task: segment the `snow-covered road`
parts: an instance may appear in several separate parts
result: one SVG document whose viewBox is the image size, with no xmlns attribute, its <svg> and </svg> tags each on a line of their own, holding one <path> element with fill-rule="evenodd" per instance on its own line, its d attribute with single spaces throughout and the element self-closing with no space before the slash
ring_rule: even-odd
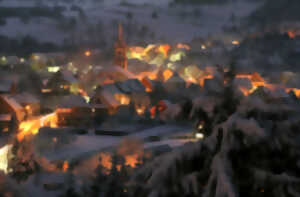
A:
<svg viewBox="0 0 300 197">
<path fill-rule="evenodd" d="M 158 126 L 150 129 L 146 129 L 136 133 L 134 133 L 124 137 L 107 136 L 93 135 L 94 134 L 86 135 L 82 135 L 78 136 L 76 140 L 72 143 L 65 146 L 59 149 L 54 150 L 54 149 L 44 154 L 47 158 L 52 161 L 57 160 L 72 160 L 77 158 L 88 157 L 97 153 L 104 150 L 107 150 L 118 145 L 122 139 L 127 138 L 133 138 L 137 139 L 142 140 L 150 136 L 159 136 L 161 137 L 178 133 L 186 133 L 191 131 L 191 127 L 187 127 L 172 125 L 161 125 L 163 126 Z M 145 143 L 145 147 L 155 146 L 158 145 L 167 144 L 173 147 L 182 145 L 188 141 L 176 139 L 172 140 L 168 139 L 163 141 L 152 143 Z"/>
</svg>

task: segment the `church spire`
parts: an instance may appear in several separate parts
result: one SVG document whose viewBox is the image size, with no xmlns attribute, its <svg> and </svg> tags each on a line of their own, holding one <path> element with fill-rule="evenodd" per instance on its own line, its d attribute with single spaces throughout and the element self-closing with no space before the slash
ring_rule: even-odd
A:
<svg viewBox="0 0 300 197">
<path fill-rule="evenodd" d="M 117 66 L 119 66 L 126 70 L 127 70 L 128 61 L 127 58 L 127 46 L 123 38 L 123 28 L 121 22 L 118 26 L 118 38 L 115 44 L 115 50 L 114 64 Z"/>
<path fill-rule="evenodd" d="M 123 28 L 121 23 L 119 23 L 118 30 L 118 40 L 119 42 L 123 42 Z"/>
</svg>

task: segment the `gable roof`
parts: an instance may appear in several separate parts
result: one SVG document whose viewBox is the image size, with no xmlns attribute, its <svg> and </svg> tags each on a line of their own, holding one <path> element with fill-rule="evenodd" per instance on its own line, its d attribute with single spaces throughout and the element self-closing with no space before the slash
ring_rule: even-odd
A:
<svg viewBox="0 0 300 197">
<path fill-rule="evenodd" d="M 76 83 L 78 81 L 75 77 L 71 71 L 67 70 L 61 70 L 63 71 L 59 71 L 62 75 L 63 79 L 67 81 L 68 82 L 72 83 Z"/>
<path fill-rule="evenodd" d="M 102 101 L 105 105 L 113 107 L 117 107 L 121 105 L 119 101 L 118 101 L 114 98 L 113 94 L 109 93 L 109 92 L 105 90 L 101 92 L 101 95 Z"/>
<path fill-rule="evenodd" d="M 16 111 L 21 110 L 23 110 L 23 108 L 12 96 L 6 95 L 1 95 L 1 96 L 5 101 L 7 103 Z"/>
<path fill-rule="evenodd" d="M 121 91 L 125 93 L 140 92 L 145 92 L 145 88 L 144 86 L 139 80 L 135 79 L 129 79 L 131 80 L 127 80 L 122 82 L 116 83 L 116 85 Z"/>
<path fill-rule="evenodd" d="M 100 75 L 113 75 L 117 74 L 121 75 L 126 78 L 128 79 L 135 78 L 135 76 L 131 73 L 128 71 L 124 69 L 119 66 L 108 66 L 104 68 L 97 74 Z"/>
<path fill-rule="evenodd" d="M 173 76 L 166 81 L 166 83 L 184 83 L 185 84 L 186 83 L 184 79 L 180 77 L 178 73 L 176 72 L 174 72 Z"/>
<path fill-rule="evenodd" d="M 22 106 L 12 97 L 8 95 L 1 95 L 2 99 L 13 109 L 16 114 L 18 121 L 22 121 L 24 117 L 24 110 Z"/>
<path fill-rule="evenodd" d="M 78 95 L 72 95 L 74 94 L 63 97 L 61 103 L 59 105 L 60 108 L 64 108 L 81 107 L 89 107 L 89 104 L 87 103 L 86 102 L 82 97 Z"/>
<path fill-rule="evenodd" d="M 18 102 L 21 104 L 26 103 L 31 103 L 29 104 L 36 103 L 40 103 L 40 101 L 33 95 L 29 93 L 25 92 L 23 93 L 14 95 L 13 98 Z"/>
</svg>

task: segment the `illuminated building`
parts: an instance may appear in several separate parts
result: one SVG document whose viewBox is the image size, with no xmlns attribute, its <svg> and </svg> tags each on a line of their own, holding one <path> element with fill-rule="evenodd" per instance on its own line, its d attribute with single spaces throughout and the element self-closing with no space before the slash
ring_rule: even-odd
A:
<svg viewBox="0 0 300 197">
<path fill-rule="evenodd" d="M 127 70 L 128 62 L 126 54 L 127 52 L 127 48 L 128 48 L 123 38 L 123 29 L 121 25 L 119 25 L 118 34 L 118 39 L 116 43 L 115 42 L 114 60 L 114 64 L 117 66 L 119 66 L 126 70 Z"/>
</svg>

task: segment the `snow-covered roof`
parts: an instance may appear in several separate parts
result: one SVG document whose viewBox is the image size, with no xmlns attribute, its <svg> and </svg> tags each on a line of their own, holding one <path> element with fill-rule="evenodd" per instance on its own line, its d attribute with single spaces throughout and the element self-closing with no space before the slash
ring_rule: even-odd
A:
<svg viewBox="0 0 300 197">
<path fill-rule="evenodd" d="M 105 91 L 108 93 L 114 94 L 118 94 L 122 93 L 118 87 L 117 88 L 116 84 L 106 84 L 108 85 L 101 86 L 100 91 L 100 92 Z"/>
<path fill-rule="evenodd" d="M 68 95 L 70 96 L 65 96 L 62 100 L 62 101 L 59 106 L 60 108 L 64 108 L 81 107 L 90 107 L 89 104 L 87 104 L 85 100 L 81 96 L 77 95 Z"/>
<path fill-rule="evenodd" d="M 150 72 L 156 69 L 156 66 L 149 64 L 145 62 L 141 61 L 137 59 L 131 59 L 129 60 L 128 61 L 128 70 L 133 73 L 138 74 L 142 72 Z"/>
<path fill-rule="evenodd" d="M 1 95 L 2 99 L 13 109 L 16 114 L 18 121 L 22 121 L 24 117 L 24 110 L 22 106 L 12 97 L 8 95 Z"/>
<path fill-rule="evenodd" d="M 65 80 L 71 83 L 76 83 L 78 81 L 75 77 L 71 71 L 67 70 L 61 70 L 63 71 L 59 71 L 62 75 L 64 79 Z"/>
<path fill-rule="evenodd" d="M 116 74 L 116 73 L 121 75 L 127 78 L 128 79 L 135 78 L 135 76 L 131 73 L 128 71 L 124 69 L 119 66 L 108 66 L 104 68 L 99 72 L 99 75 L 105 75 Z"/>
<path fill-rule="evenodd" d="M 221 92 L 223 90 L 222 85 L 222 83 L 216 78 L 212 78 L 214 79 L 205 79 L 204 84 L 204 89 L 208 91 L 217 92 Z"/>
<path fill-rule="evenodd" d="M 102 102 L 108 106 L 115 107 L 116 107 L 120 106 L 120 102 L 117 101 L 111 93 L 106 91 L 106 90 L 102 91 L 101 94 Z"/>
<path fill-rule="evenodd" d="M 33 95 L 29 93 L 26 92 L 12 96 L 16 99 L 15 100 L 22 104 L 24 103 L 28 104 L 28 103 L 32 104 L 33 103 L 40 103 L 40 101 Z"/>
<path fill-rule="evenodd" d="M 131 79 L 129 80 L 117 83 L 116 84 L 116 85 L 121 91 L 125 93 L 140 92 L 145 92 L 145 88 L 141 82 L 139 80 L 135 79 Z"/>
<path fill-rule="evenodd" d="M 13 97 L 6 95 L 1 95 L 1 96 L 5 101 L 6 102 L 16 111 L 23 110 L 23 108 Z"/>
<path fill-rule="evenodd" d="M 234 80 L 234 84 L 239 87 L 245 88 L 246 89 L 250 89 L 252 88 L 252 84 L 249 78 L 235 78 Z"/>
<path fill-rule="evenodd" d="M 166 83 L 185 83 L 185 80 L 179 76 L 179 74 L 175 72 L 172 77 L 167 80 Z"/>
</svg>

